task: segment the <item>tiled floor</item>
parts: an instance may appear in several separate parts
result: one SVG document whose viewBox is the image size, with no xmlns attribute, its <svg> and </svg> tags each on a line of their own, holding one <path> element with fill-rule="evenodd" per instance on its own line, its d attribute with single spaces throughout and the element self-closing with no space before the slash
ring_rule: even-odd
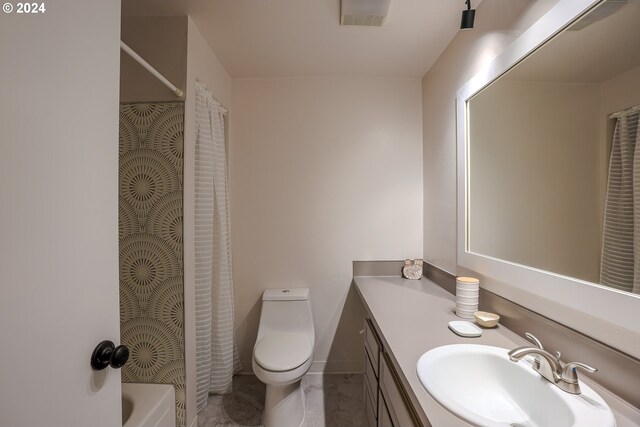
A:
<svg viewBox="0 0 640 427">
<path fill-rule="evenodd" d="M 305 393 L 306 405 L 305 427 L 361 427 L 365 425 L 364 418 L 363 395 L 363 375 L 330 375 L 308 374 L 303 378 L 302 386 Z M 224 396 L 213 395 L 209 397 L 208 405 L 198 416 L 198 427 L 234 426 L 238 427 L 261 426 L 261 418 L 263 410 L 265 387 L 254 375 L 239 375 L 234 378 L 234 392 Z"/>
</svg>

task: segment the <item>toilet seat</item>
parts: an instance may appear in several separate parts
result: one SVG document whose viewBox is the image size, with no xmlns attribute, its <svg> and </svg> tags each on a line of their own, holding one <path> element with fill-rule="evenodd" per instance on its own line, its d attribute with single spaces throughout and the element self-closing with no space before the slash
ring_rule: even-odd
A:
<svg viewBox="0 0 640 427">
<path fill-rule="evenodd" d="M 261 367 L 269 371 L 277 372 L 290 371 L 304 364 L 312 356 L 313 347 L 306 334 L 286 332 L 269 332 L 258 341 L 254 349 L 254 359 Z"/>
</svg>

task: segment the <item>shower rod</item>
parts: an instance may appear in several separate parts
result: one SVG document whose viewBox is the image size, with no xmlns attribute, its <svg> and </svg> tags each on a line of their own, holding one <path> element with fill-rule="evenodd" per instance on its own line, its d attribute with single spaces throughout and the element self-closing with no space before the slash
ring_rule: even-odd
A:
<svg viewBox="0 0 640 427">
<path fill-rule="evenodd" d="M 122 50 L 130 56 L 137 62 L 140 64 L 159 80 L 170 89 L 173 91 L 176 96 L 181 97 L 184 95 L 183 91 L 175 86 L 153 67 L 127 45 L 126 45 L 122 40 L 120 45 Z"/>
</svg>

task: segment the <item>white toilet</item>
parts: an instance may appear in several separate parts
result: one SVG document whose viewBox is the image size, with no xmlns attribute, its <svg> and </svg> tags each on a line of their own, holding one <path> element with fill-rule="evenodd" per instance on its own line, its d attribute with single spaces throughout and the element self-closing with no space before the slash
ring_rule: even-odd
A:
<svg viewBox="0 0 640 427">
<path fill-rule="evenodd" d="M 304 395 L 301 385 L 301 379 L 311 366 L 315 339 L 314 328 L 308 288 L 295 288 L 293 289 L 266 289 L 263 294 L 259 328 L 256 343 L 254 347 L 252 362 L 253 370 L 259 380 L 266 384 L 266 393 L 263 421 L 264 427 L 299 427 L 304 423 L 305 409 Z"/>
</svg>

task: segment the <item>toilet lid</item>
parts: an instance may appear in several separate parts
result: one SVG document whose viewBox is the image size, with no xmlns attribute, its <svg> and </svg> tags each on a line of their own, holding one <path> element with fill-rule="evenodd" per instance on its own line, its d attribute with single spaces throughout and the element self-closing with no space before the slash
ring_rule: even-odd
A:
<svg viewBox="0 0 640 427">
<path fill-rule="evenodd" d="M 294 369 L 305 363 L 311 356 L 313 348 L 307 336 L 301 333 L 277 332 L 270 332 L 257 342 L 254 351 L 254 357 L 257 363 L 265 369 L 271 371 L 286 371 Z"/>
</svg>

